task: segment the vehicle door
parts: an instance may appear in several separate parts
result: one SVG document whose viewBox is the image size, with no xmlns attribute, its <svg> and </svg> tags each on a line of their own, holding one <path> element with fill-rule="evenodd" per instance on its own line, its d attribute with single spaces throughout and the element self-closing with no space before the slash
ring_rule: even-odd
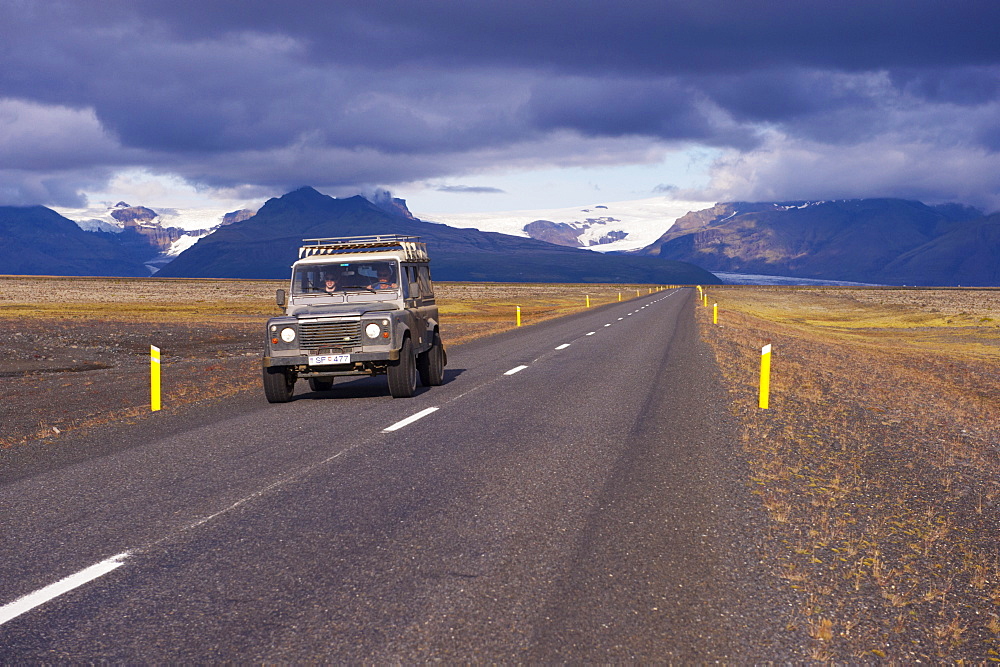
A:
<svg viewBox="0 0 1000 667">
<path fill-rule="evenodd" d="M 407 302 L 410 306 L 413 317 L 410 325 L 414 346 L 422 351 L 430 345 L 427 323 L 428 319 L 434 317 L 433 313 L 436 309 L 433 292 L 429 282 L 429 273 L 426 265 L 405 265 L 406 278 L 408 294 Z"/>
</svg>

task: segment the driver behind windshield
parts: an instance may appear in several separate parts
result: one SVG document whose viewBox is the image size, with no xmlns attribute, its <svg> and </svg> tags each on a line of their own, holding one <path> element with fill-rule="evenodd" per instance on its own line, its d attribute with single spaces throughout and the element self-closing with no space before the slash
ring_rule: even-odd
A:
<svg viewBox="0 0 1000 667">
<path fill-rule="evenodd" d="M 397 289 L 397 284 L 393 280 L 393 271 L 391 266 L 387 265 L 379 265 L 376 270 L 378 281 L 371 284 L 370 289 L 374 290 Z"/>
</svg>

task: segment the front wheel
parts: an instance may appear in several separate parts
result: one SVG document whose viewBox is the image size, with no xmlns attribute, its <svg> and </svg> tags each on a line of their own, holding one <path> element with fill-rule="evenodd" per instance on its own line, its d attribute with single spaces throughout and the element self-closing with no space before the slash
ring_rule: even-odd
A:
<svg viewBox="0 0 1000 667">
<path fill-rule="evenodd" d="M 395 398 L 405 398 L 412 397 L 416 390 L 417 372 L 411 339 L 405 338 L 401 347 L 398 360 L 390 363 L 387 369 L 388 386 L 391 396 Z"/>
<path fill-rule="evenodd" d="M 417 366 L 422 384 L 428 387 L 435 386 L 439 386 L 443 383 L 445 360 L 445 352 L 439 336 L 436 332 L 433 337 L 432 346 L 417 358 Z"/>
<path fill-rule="evenodd" d="M 263 370 L 263 385 L 265 396 L 270 403 L 282 403 L 290 401 L 293 394 L 296 377 L 293 372 L 286 371 L 280 367 L 265 367 Z"/>
</svg>

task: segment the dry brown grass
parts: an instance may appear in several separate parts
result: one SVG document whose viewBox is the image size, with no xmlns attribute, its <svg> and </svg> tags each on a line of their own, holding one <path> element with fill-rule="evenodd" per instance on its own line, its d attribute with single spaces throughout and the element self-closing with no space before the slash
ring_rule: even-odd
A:
<svg viewBox="0 0 1000 667">
<path fill-rule="evenodd" d="M 0 318 L 26 318 L 99 319 L 134 321 L 187 321 L 199 317 L 226 318 L 253 316 L 269 316 L 277 313 L 274 297 L 275 289 L 287 286 L 281 281 L 251 280 L 213 280 L 169 279 L 0 276 Z"/>
<path fill-rule="evenodd" d="M 771 562 L 778 577 L 801 593 L 803 622 L 815 642 L 811 656 L 842 662 L 883 658 L 898 661 L 1000 661 L 1000 405 L 996 384 L 1000 374 L 1000 292 L 964 290 L 852 290 L 757 288 L 715 288 L 708 299 L 720 306 L 720 327 L 711 324 L 711 309 L 699 308 L 698 317 L 727 381 L 751 467 L 751 484 L 771 516 L 774 542 L 782 546 Z M 773 343 L 771 409 L 756 408 L 760 347 Z"/>
<path fill-rule="evenodd" d="M 159 346 L 163 355 L 163 410 L 180 410 L 186 405 L 246 391 L 260 391 L 259 362 L 265 319 L 281 312 L 274 301 L 275 289 L 287 287 L 287 281 L 28 277 L 0 276 L 0 324 L 9 335 L 0 339 L 0 448 L 58 437 L 62 432 L 145 416 L 149 411 L 148 370 L 150 344 Z M 442 337 L 450 346 L 515 327 L 514 306 L 521 305 L 524 326 L 585 309 L 588 294 L 593 306 L 649 293 L 650 286 L 463 283 L 436 284 L 442 316 Z"/>
<path fill-rule="evenodd" d="M 590 308 L 649 294 L 656 288 L 646 285 L 618 284 L 482 283 L 436 283 L 436 289 L 442 322 L 442 335 L 447 344 L 456 344 L 516 327 L 516 308 L 520 305 L 522 326 L 528 326 L 550 319 L 586 310 L 589 297 Z"/>
<path fill-rule="evenodd" d="M 276 289 L 287 288 L 287 280 L 267 280 L 102 278 L 0 276 L 0 318 L 45 318 L 141 321 L 191 321 L 196 318 L 218 321 L 237 321 L 246 317 L 265 318 L 281 313 L 274 299 Z M 437 282 L 436 292 L 444 326 L 458 330 L 465 324 L 473 325 L 482 331 L 471 336 L 464 331 L 451 344 L 512 328 L 515 324 L 515 306 L 521 306 L 522 322 L 525 326 L 586 309 L 588 296 L 592 307 L 649 294 L 654 288 L 649 285 L 620 284 L 482 283 Z"/>
</svg>

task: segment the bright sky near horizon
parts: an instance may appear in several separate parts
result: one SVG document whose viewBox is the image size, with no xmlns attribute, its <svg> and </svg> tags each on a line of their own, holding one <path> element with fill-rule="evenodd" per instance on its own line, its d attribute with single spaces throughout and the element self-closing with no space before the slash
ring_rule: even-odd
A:
<svg viewBox="0 0 1000 667">
<path fill-rule="evenodd" d="M 887 0 L 840 3 L 817 0 L 599 1 L 339 0 L 336 4 L 298 0 L 105 0 L 101 2 L 0 0 L 0 204 L 78 207 L 122 200 L 155 208 L 242 208 L 307 184 L 337 197 L 384 188 L 406 199 L 417 214 L 552 208 L 665 195 L 701 201 L 904 197 L 932 203 L 955 200 L 991 211 L 1000 210 L 1000 3 L 990 0 Z"/>
</svg>

